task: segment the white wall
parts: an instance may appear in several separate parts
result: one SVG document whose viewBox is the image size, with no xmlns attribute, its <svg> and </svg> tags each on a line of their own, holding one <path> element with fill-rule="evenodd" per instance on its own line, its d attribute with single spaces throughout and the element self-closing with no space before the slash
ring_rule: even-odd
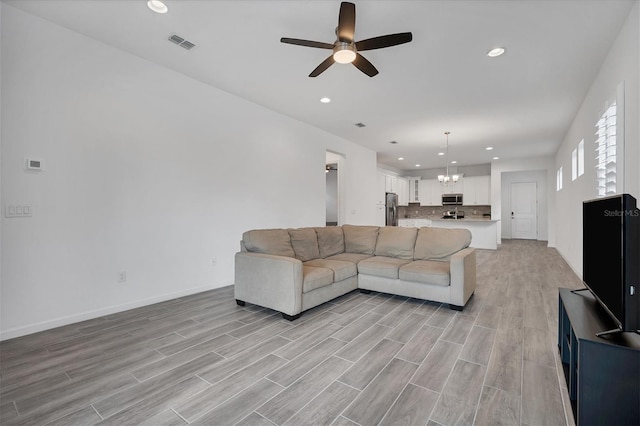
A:
<svg viewBox="0 0 640 426">
<path fill-rule="evenodd" d="M 5 339 L 181 295 L 233 284 L 233 258 L 243 231 L 254 228 L 317 226 L 325 224 L 325 154 L 327 150 L 344 155 L 343 214 L 347 223 L 370 224 L 375 220 L 376 153 L 119 50 L 2 4 L 2 135 L 2 204 L 25 203 L 32 205 L 32 218 L 2 218 L 1 323 L 0 338 Z M 24 171 L 23 162 L 27 155 L 44 159 L 45 170 L 38 173 Z M 127 271 L 127 283 L 117 283 L 118 271 Z"/>
<path fill-rule="evenodd" d="M 551 189 L 551 182 L 555 183 L 555 179 L 550 179 L 554 173 L 553 169 L 553 158 L 544 157 L 513 160 L 493 160 L 491 170 L 491 185 L 492 219 L 498 220 L 498 241 L 500 245 L 502 238 L 510 237 L 510 229 L 504 229 L 510 227 L 510 205 L 509 188 L 511 182 L 537 182 L 538 196 L 538 240 L 547 241 L 549 247 L 555 247 L 556 241 L 553 212 L 555 208 L 555 204 Z"/>
<path fill-rule="evenodd" d="M 612 47 L 570 127 L 555 157 L 555 170 L 563 166 L 563 189 L 555 194 L 557 209 L 557 249 L 578 275 L 582 277 L 582 202 L 597 197 L 595 167 L 595 125 L 603 111 L 605 102 L 614 96 L 621 82 L 624 82 L 624 155 L 624 186 L 623 191 L 640 200 L 640 59 L 640 6 L 637 2 Z M 584 137 L 585 144 L 585 174 L 574 181 L 571 180 L 571 152 Z"/>
</svg>

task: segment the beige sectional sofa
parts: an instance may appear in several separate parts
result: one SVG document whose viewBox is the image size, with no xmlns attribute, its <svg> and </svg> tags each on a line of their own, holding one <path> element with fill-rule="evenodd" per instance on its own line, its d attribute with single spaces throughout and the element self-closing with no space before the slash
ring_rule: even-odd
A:
<svg viewBox="0 0 640 426">
<path fill-rule="evenodd" d="M 291 320 L 298 318 L 302 312 L 356 289 L 367 292 L 371 290 L 446 303 L 453 309 L 461 310 L 474 292 L 476 284 L 476 249 L 470 248 L 471 234 L 467 229 L 384 227 L 344 225 L 335 227 L 251 230 L 243 234 L 240 251 L 235 255 L 235 297 L 238 304 L 243 305 L 247 302 L 282 312 L 284 318 Z"/>
</svg>

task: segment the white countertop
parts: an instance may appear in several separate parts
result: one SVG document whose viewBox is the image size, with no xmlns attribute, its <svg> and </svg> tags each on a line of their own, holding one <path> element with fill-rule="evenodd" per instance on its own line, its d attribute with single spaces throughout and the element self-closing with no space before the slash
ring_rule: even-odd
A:
<svg viewBox="0 0 640 426">
<path fill-rule="evenodd" d="M 404 220 L 408 221 L 421 220 L 439 221 L 448 222 L 481 222 L 494 223 L 499 220 L 494 220 L 486 218 L 472 218 L 450 219 L 444 219 L 438 216 L 439 217 L 427 217 L 405 218 L 400 218 L 399 221 L 403 221 Z"/>
</svg>

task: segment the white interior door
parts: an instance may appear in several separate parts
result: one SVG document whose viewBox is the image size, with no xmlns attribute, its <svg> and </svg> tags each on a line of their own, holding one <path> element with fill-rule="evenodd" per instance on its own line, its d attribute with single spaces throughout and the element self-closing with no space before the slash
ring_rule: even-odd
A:
<svg viewBox="0 0 640 426">
<path fill-rule="evenodd" d="M 524 239 L 537 239 L 537 182 L 526 182 L 522 183 L 511 183 L 511 238 Z"/>
</svg>

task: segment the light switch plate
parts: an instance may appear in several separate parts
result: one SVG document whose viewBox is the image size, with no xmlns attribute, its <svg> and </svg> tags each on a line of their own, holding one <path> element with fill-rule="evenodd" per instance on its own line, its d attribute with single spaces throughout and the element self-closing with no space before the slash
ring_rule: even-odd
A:
<svg viewBox="0 0 640 426">
<path fill-rule="evenodd" d="M 26 204 L 13 204 L 5 206 L 5 218 L 29 217 L 33 216 L 32 215 L 32 209 L 30 205 Z"/>
</svg>

